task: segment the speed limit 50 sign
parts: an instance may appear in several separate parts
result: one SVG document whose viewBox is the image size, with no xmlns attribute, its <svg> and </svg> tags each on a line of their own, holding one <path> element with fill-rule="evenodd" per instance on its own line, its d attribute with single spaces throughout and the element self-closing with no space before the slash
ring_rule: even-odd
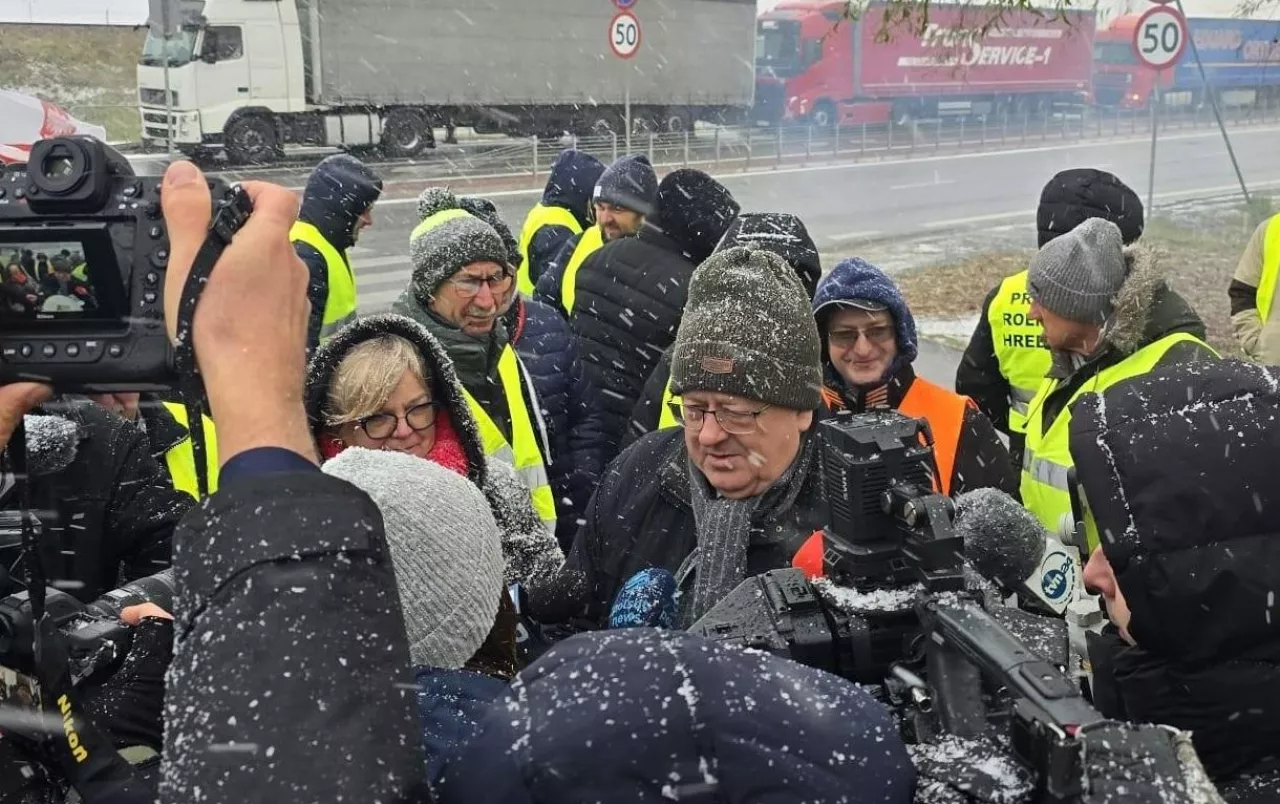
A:
<svg viewBox="0 0 1280 804">
<path fill-rule="evenodd" d="M 1181 56 L 1186 46 L 1188 36 L 1185 18 L 1177 9 L 1166 5 L 1158 5 L 1149 9 L 1139 18 L 1134 35 L 1134 46 L 1137 56 L 1142 63 L 1157 70 L 1162 70 L 1175 64 Z"/>
<path fill-rule="evenodd" d="M 613 17 L 608 31 L 609 43 L 615 55 L 623 59 L 628 59 L 634 56 L 639 49 L 642 38 L 640 23 L 633 13 L 623 10 Z"/>
</svg>

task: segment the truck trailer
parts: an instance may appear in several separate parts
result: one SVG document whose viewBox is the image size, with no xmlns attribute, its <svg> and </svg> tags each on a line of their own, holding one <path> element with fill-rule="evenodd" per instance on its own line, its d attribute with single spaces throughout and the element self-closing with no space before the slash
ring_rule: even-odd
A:
<svg viewBox="0 0 1280 804">
<path fill-rule="evenodd" d="M 614 5 L 596 0 L 181 0 L 181 33 L 175 36 L 148 35 L 138 68 L 138 91 L 144 141 L 163 145 L 170 139 L 183 152 L 223 148 L 234 162 L 259 162 L 276 158 L 287 143 L 350 147 L 379 146 L 390 156 L 411 156 L 434 144 L 434 127 L 471 126 L 483 133 L 546 134 L 620 128 L 628 105 L 634 122 L 668 131 L 688 130 L 695 120 L 740 119 L 751 106 L 754 81 L 751 53 L 755 23 L 755 0 L 647 0 L 631 9 L 640 29 L 624 25 Z M 629 58 L 617 56 L 611 40 L 617 36 L 622 53 L 639 44 Z"/>
<path fill-rule="evenodd" d="M 824 127 L 839 123 L 878 123 L 953 116 L 980 116 L 1025 110 L 1035 113 L 1083 106 L 1091 95 L 1094 12 L 1068 11 L 1056 18 L 1052 12 L 1008 11 L 997 24 L 989 26 L 991 12 L 978 4 L 932 4 L 923 32 L 904 23 L 885 26 L 886 5 L 872 2 L 857 20 L 844 19 L 845 0 L 785 0 L 759 17 L 757 35 L 757 90 L 753 116 L 757 122 L 798 121 Z"/>
<path fill-rule="evenodd" d="M 1248 106 L 1280 100 L 1280 20 L 1187 18 L 1187 27 L 1201 59 L 1209 86 L 1223 106 Z M 1205 100 L 1204 85 L 1189 43 L 1173 66 L 1158 72 L 1141 64 L 1134 46 L 1135 30 L 1141 15 L 1126 15 L 1117 18 L 1104 30 L 1099 32 L 1095 46 L 1095 94 L 1098 105 L 1128 109 L 1147 109 L 1155 98 L 1155 88 L 1159 83 L 1162 105 L 1171 107 L 1200 106 Z"/>
</svg>

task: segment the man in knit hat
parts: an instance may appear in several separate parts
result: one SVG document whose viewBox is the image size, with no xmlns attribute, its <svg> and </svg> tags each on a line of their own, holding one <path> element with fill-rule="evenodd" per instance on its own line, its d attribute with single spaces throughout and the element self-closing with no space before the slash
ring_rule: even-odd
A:
<svg viewBox="0 0 1280 804">
<path fill-rule="evenodd" d="M 369 495 L 380 511 L 416 677 L 430 776 L 437 776 L 451 750 L 464 739 L 516 672 L 516 614 L 504 584 L 504 562 L 499 530 L 485 496 L 468 479 L 439 464 L 404 453 L 351 448 L 324 464 L 324 473 L 348 481 Z"/>
<path fill-rule="evenodd" d="M 573 308 L 577 274 L 588 257 L 607 243 L 621 238 L 635 235 L 657 207 L 658 180 L 649 159 L 643 155 L 629 155 L 620 158 L 601 174 L 592 192 L 590 210 L 593 225 L 566 241 L 539 282 L 537 290 L 539 300 L 568 313 Z"/>
<path fill-rule="evenodd" d="M 1073 406 L 1080 397 L 1169 364 L 1217 359 L 1216 353 L 1203 340 L 1202 322 L 1168 287 L 1158 270 L 1154 254 L 1125 248 L 1123 234 L 1116 224 L 1094 217 L 1045 245 L 1032 259 L 1027 284 L 1031 300 L 1030 317 L 1041 324 L 1052 359 L 1050 374 L 1030 403 L 1021 481 L 1022 502 L 1050 532 L 1073 538 L 1075 527 L 1069 473 L 1073 466 L 1068 437 Z"/>
<path fill-rule="evenodd" d="M 1028 405 L 1050 368 L 1050 357 L 1040 325 L 1029 317 L 1030 300 L 1027 290 L 1026 269 L 1003 280 L 987 294 L 979 321 L 956 373 L 956 391 L 972 398 L 998 429 L 1010 435 L 1010 451 L 1016 466 L 1020 462 Z M 1125 245 L 1137 242 L 1144 229 L 1144 210 L 1138 195 L 1114 174 L 1091 168 L 1076 168 L 1058 172 L 1043 186 L 1037 210 L 1038 246 L 1042 247 L 1090 218 L 1103 218 L 1119 226 Z"/>
<path fill-rule="evenodd" d="M 794 270 L 777 254 L 742 246 L 714 255 L 692 275 L 687 306 L 672 353 L 672 389 L 683 398 L 677 411 L 684 427 L 654 431 L 634 443 L 613 463 L 592 500 L 566 566 L 587 589 L 584 617 L 601 626 L 619 589 L 637 570 L 661 566 L 676 574 L 681 590 L 681 616 L 686 623 L 695 620 L 749 575 L 790 565 L 797 550 L 821 524 L 820 472 L 810 431 L 821 400 L 820 342 L 807 297 Z"/>
<path fill-rule="evenodd" d="M 413 270 L 408 287 L 393 304 L 393 311 L 421 323 L 441 344 L 452 361 L 478 425 L 487 456 L 512 464 L 529 489 L 537 513 L 548 529 L 554 530 L 556 519 L 554 497 L 547 476 L 550 438 L 539 402 L 502 320 L 516 281 L 512 249 L 495 228 L 472 212 L 450 190 L 429 187 L 418 200 L 421 221 L 409 238 Z"/>
</svg>

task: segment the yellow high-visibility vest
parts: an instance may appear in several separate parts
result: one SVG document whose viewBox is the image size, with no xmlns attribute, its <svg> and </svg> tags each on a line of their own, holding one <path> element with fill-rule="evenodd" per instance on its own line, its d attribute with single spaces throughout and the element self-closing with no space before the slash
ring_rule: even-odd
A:
<svg viewBox="0 0 1280 804">
<path fill-rule="evenodd" d="M 412 231 L 409 239 L 411 244 L 415 240 L 421 235 L 446 221 L 457 218 L 470 216 L 470 213 L 464 210 L 455 208 L 450 208 L 433 214 L 422 220 Z"/>
<path fill-rule="evenodd" d="M 188 430 L 188 436 L 169 449 L 165 454 L 166 463 L 175 489 L 183 491 L 199 501 L 198 480 L 196 470 L 193 444 L 185 408 L 182 404 L 164 401 L 163 406 L 178 423 Z M 217 439 L 214 423 L 208 416 L 202 416 L 203 432 L 206 448 L 207 478 L 208 494 L 212 495 L 217 490 L 219 469 Z"/>
<path fill-rule="evenodd" d="M 1074 464 L 1069 449 L 1069 430 L 1073 403 L 1085 394 L 1102 392 L 1121 381 L 1150 372 L 1158 365 L 1169 349 L 1180 343 L 1193 342 L 1212 352 L 1209 346 L 1189 333 L 1173 333 L 1145 346 L 1118 363 L 1103 370 L 1080 387 L 1071 397 L 1046 432 L 1043 427 L 1043 411 L 1046 400 L 1058 388 L 1059 380 L 1045 378 L 1032 402 L 1028 420 L 1021 478 L 1022 505 L 1034 514 L 1051 534 L 1068 534 L 1075 532 L 1068 476 Z M 1089 535 L 1089 549 L 1097 546 L 1097 534 Z"/>
<path fill-rule="evenodd" d="M 604 245 L 603 236 L 599 226 L 592 226 L 583 233 L 567 265 L 562 279 L 561 292 L 562 304 L 567 315 L 572 313 L 576 297 L 576 274 L 587 257 Z"/>
<path fill-rule="evenodd" d="M 1265 235 L 1263 253 L 1263 268 L 1257 292 L 1257 309 L 1261 320 L 1264 324 L 1268 321 L 1275 295 L 1277 283 L 1280 282 L 1280 213 L 1270 218 Z"/>
<path fill-rule="evenodd" d="M 498 363 L 499 374 L 510 417 L 512 432 L 512 443 L 508 442 L 498 426 L 471 393 L 464 389 L 464 396 L 476 421 L 486 456 L 512 465 L 529 491 L 534 510 L 546 528 L 554 533 L 556 522 L 556 510 L 554 496 L 535 432 L 532 419 L 522 393 L 521 380 L 522 371 L 514 349 L 508 344 L 503 350 Z"/>
<path fill-rule="evenodd" d="M 322 321 L 321 342 L 326 341 L 349 323 L 355 320 L 357 313 L 357 291 L 354 273 L 347 260 L 320 232 L 314 225 L 298 220 L 292 227 L 290 233 L 290 242 L 301 242 L 314 248 L 325 259 L 327 280 L 327 299 Z"/>
<path fill-rule="evenodd" d="M 72 277 L 82 282 L 88 282 L 87 267 L 87 263 L 81 262 L 72 269 L 71 273 Z"/>
<path fill-rule="evenodd" d="M 562 207 L 545 205 L 539 202 L 532 209 L 527 217 L 521 232 L 519 243 L 521 262 L 517 277 L 518 292 L 530 298 L 534 291 L 529 250 L 533 239 L 541 228 L 550 225 L 562 226 L 569 229 L 575 235 L 580 234 L 583 230 L 576 217 L 568 210 Z"/>
<path fill-rule="evenodd" d="M 680 426 L 681 422 L 676 417 L 671 408 L 671 403 L 682 404 L 682 398 L 672 393 L 670 378 L 668 380 L 663 391 L 658 429 L 665 429 Z"/>
<path fill-rule="evenodd" d="M 1052 357 L 1044 338 L 1042 324 L 1029 318 L 1031 300 L 1028 291 L 1028 272 L 1024 270 L 1003 280 L 988 310 L 988 319 L 1000 372 L 1011 385 L 1009 428 L 1014 433 L 1026 433 L 1028 407 L 1052 366 Z"/>
</svg>

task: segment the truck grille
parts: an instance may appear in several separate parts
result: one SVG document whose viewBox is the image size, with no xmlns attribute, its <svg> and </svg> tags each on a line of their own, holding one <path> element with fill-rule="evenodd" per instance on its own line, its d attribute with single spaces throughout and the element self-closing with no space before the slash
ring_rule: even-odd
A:
<svg viewBox="0 0 1280 804">
<path fill-rule="evenodd" d="M 161 89 L 140 88 L 139 93 L 140 104 L 147 105 L 166 106 L 165 91 Z M 176 107 L 178 104 L 178 96 L 175 90 L 169 92 L 171 105 Z"/>
</svg>

